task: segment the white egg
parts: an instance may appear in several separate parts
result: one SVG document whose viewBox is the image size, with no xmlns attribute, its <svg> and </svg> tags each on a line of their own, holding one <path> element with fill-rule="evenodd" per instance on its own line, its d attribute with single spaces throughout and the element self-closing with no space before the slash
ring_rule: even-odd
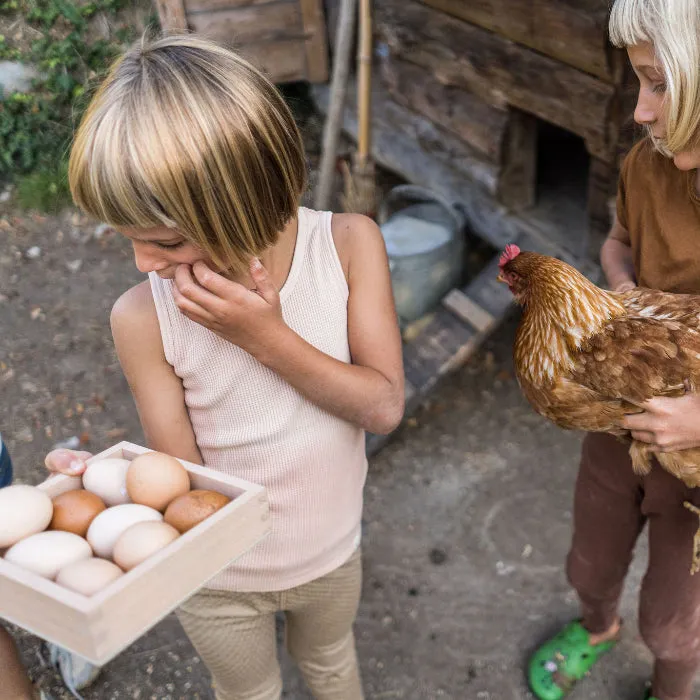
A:
<svg viewBox="0 0 700 700">
<path fill-rule="evenodd" d="M 132 502 L 127 492 L 126 481 L 127 472 L 130 465 L 130 460 L 118 458 L 108 458 L 89 464 L 83 474 L 83 485 L 85 489 L 92 492 L 101 498 L 107 506 L 113 506 Z"/>
<path fill-rule="evenodd" d="M 49 525 L 53 514 L 53 505 L 50 497 L 42 490 L 32 486 L 17 484 L 0 489 L 0 549 L 9 547 L 29 536 L 42 531 Z"/>
<path fill-rule="evenodd" d="M 6 552 L 5 560 L 35 573 L 46 578 L 53 579 L 61 569 L 72 563 L 92 557 L 92 549 L 86 540 L 75 534 L 62 531 L 48 531 L 35 534 L 17 543 Z"/>
<path fill-rule="evenodd" d="M 138 523 L 128 528 L 120 537 L 114 546 L 113 555 L 114 560 L 124 571 L 129 571 L 178 538 L 180 534 L 175 528 L 164 522 L 156 522 L 148 521 Z"/>
<path fill-rule="evenodd" d="M 114 546 L 123 532 L 136 523 L 146 521 L 159 521 L 163 520 L 163 515 L 154 509 L 140 504 L 125 504 L 112 507 L 98 514 L 91 523 L 87 533 L 87 539 L 97 556 L 111 560 Z"/>
<path fill-rule="evenodd" d="M 123 575 L 123 571 L 115 564 L 107 560 L 96 558 L 89 558 L 69 565 L 61 569 L 56 578 L 56 583 L 69 589 L 86 596 L 94 595 L 115 580 Z"/>
</svg>

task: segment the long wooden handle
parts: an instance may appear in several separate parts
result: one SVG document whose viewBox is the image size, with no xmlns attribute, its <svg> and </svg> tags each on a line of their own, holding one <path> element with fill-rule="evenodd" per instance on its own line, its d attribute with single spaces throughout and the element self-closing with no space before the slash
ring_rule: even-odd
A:
<svg viewBox="0 0 700 700">
<path fill-rule="evenodd" d="M 359 10 L 360 32 L 360 42 L 358 54 L 358 145 L 357 160 L 361 165 L 369 158 L 371 144 L 371 81 L 372 59 L 372 31 L 371 0 L 360 0 Z"/>
<path fill-rule="evenodd" d="M 331 195 L 333 187 L 338 141 L 343 119 L 355 24 L 357 12 L 357 0 L 342 0 L 337 23 L 336 46 L 334 57 L 328 112 L 324 128 L 322 154 L 314 205 L 317 210 L 326 210 L 330 205 Z"/>
</svg>

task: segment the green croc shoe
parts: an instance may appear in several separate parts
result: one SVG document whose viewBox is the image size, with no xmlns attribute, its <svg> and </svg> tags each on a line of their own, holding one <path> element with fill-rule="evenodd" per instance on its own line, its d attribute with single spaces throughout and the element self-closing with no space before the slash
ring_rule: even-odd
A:
<svg viewBox="0 0 700 700">
<path fill-rule="evenodd" d="M 577 682 L 584 678 L 599 659 L 616 645 L 616 639 L 596 645 L 590 645 L 588 632 L 582 625 L 579 619 L 568 624 L 554 637 L 543 645 L 531 658 L 528 670 L 528 678 L 531 690 L 539 700 L 560 700 L 569 694 Z"/>
</svg>

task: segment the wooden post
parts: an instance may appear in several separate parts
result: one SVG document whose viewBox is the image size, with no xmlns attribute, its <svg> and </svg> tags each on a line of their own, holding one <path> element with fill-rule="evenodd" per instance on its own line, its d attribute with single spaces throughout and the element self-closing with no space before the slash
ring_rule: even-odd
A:
<svg viewBox="0 0 700 700">
<path fill-rule="evenodd" d="M 536 200 L 537 174 L 537 119 L 531 115 L 513 108 L 510 112 L 503 153 L 503 160 L 500 174 L 497 194 L 499 201 L 512 210 L 516 211 L 528 208 L 534 205 Z"/>
<path fill-rule="evenodd" d="M 328 50 L 323 11 L 319 0 L 299 0 L 305 41 L 307 71 L 308 81 L 313 82 L 325 82 L 328 77 Z"/>
<path fill-rule="evenodd" d="M 156 7 L 162 28 L 169 31 L 178 30 L 186 31 L 188 27 L 185 9 L 184 0 L 155 0 Z"/>
<path fill-rule="evenodd" d="M 588 250 L 580 251 L 593 259 L 597 259 L 602 244 L 609 231 L 612 222 L 610 205 L 611 199 L 615 197 L 617 178 L 617 167 L 607 163 L 591 156 L 588 183 L 587 208 L 588 213 L 589 231 Z"/>
</svg>

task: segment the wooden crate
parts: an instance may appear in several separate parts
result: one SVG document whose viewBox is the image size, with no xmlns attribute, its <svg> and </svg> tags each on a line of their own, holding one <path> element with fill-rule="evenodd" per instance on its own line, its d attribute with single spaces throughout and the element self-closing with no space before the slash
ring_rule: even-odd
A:
<svg viewBox="0 0 700 700">
<path fill-rule="evenodd" d="M 189 473 L 192 488 L 218 491 L 234 499 L 220 510 L 92 597 L 86 597 L 12 564 L 0 559 L 0 617 L 74 652 L 101 667 L 162 619 L 221 570 L 252 547 L 268 533 L 270 524 L 267 496 L 264 487 L 180 460 Z M 82 478 L 56 475 L 38 486 L 52 497 L 82 487 Z M 111 457 L 130 459 L 150 450 L 128 442 L 122 442 L 90 459 L 88 463 Z"/>
<path fill-rule="evenodd" d="M 212 0 L 155 0 L 162 28 L 168 30 L 190 30 L 224 43 L 239 51 L 277 83 L 305 80 L 312 82 L 324 82 L 328 79 L 327 34 L 321 0 Z"/>
</svg>

